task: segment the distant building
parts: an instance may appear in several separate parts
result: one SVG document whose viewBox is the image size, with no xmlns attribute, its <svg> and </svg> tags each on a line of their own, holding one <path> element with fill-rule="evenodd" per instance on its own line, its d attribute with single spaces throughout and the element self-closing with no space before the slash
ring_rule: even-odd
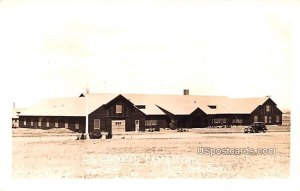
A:
<svg viewBox="0 0 300 191">
<path fill-rule="evenodd" d="M 143 131 L 148 128 L 152 127 L 161 128 L 170 128 L 171 123 L 175 128 L 202 128 L 210 126 L 223 125 L 247 125 L 253 122 L 263 122 L 269 125 L 282 124 L 282 112 L 277 108 L 276 104 L 270 97 L 233 99 L 223 96 L 203 96 L 189 95 L 188 91 L 185 91 L 184 95 L 162 95 L 140 94 L 88 94 L 88 111 L 89 131 L 97 130 L 110 131 L 118 130 L 125 131 Z M 29 128 L 68 128 L 75 131 L 85 132 L 86 103 L 86 95 L 81 95 L 80 97 L 62 98 L 44 100 L 36 105 L 25 110 L 19 115 L 20 127 Z"/>
<path fill-rule="evenodd" d="M 19 127 L 19 117 L 20 113 L 25 109 L 23 108 L 17 108 L 13 107 L 12 112 L 12 127 L 15 128 Z"/>
</svg>

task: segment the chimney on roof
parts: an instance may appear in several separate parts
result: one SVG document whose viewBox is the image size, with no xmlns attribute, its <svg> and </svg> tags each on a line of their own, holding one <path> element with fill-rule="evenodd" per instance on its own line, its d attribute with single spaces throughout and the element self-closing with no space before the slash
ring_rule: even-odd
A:
<svg viewBox="0 0 300 191">
<path fill-rule="evenodd" d="M 183 91 L 183 95 L 189 95 L 189 89 L 184 89 Z"/>
</svg>

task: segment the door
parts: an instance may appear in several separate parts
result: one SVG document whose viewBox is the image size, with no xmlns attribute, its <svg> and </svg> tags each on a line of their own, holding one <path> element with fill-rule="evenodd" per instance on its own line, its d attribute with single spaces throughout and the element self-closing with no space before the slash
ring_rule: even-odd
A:
<svg viewBox="0 0 300 191">
<path fill-rule="evenodd" d="M 135 131 L 139 131 L 139 120 L 135 120 Z"/>
<path fill-rule="evenodd" d="M 117 132 L 124 133 L 125 131 L 125 120 L 112 120 L 112 132 Z"/>
</svg>

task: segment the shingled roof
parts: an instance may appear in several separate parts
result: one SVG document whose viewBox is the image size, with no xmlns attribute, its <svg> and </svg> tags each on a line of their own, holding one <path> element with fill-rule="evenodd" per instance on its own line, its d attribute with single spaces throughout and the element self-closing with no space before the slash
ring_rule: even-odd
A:
<svg viewBox="0 0 300 191">
<path fill-rule="evenodd" d="M 175 115 L 189 115 L 198 108 L 207 114 L 249 114 L 259 106 L 266 102 L 269 98 L 268 97 L 256 98 L 244 98 L 234 99 L 223 96 L 207 96 L 185 95 L 166 95 L 144 94 L 122 94 L 122 96 L 135 105 L 144 105 L 145 109 L 140 109 L 145 115 L 166 115 L 160 108 L 161 108 Z M 85 106 L 86 99 L 83 97 L 71 97 L 67 98 L 63 98 L 47 99 L 23 111 L 20 115 L 27 116 L 85 116 L 86 112 L 86 104 Z M 89 94 L 88 111 L 90 113 L 115 98 L 121 94 Z M 216 109 L 212 109 L 208 106 L 216 106 Z"/>
</svg>

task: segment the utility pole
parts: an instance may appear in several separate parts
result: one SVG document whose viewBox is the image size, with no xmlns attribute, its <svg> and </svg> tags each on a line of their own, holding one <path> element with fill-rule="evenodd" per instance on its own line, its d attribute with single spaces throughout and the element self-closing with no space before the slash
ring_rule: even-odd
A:
<svg viewBox="0 0 300 191">
<path fill-rule="evenodd" d="M 86 103 L 86 125 L 85 123 L 86 127 L 85 125 L 86 128 L 85 129 L 86 139 L 89 139 L 89 135 L 88 122 L 88 114 L 89 116 L 88 108 L 89 90 L 88 85 L 87 83 L 86 90 L 86 94 L 85 98 L 86 100 L 85 99 Z"/>
</svg>

